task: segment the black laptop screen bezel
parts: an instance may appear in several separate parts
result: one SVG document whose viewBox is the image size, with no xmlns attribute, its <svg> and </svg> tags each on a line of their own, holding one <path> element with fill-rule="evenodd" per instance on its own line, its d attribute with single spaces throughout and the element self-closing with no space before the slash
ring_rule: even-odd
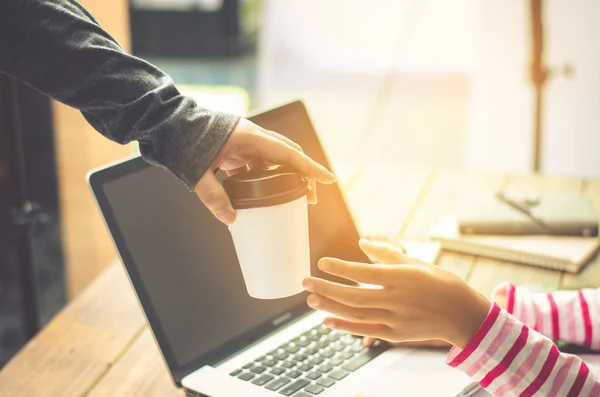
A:
<svg viewBox="0 0 600 397">
<path fill-rule="evenodd" d="M 153 166 L 147 163 L 140 155 L 102 169 L 91 171 L 88 176 L 88 181 L 90 185 L 126 271 L 151 330 L 171 374 L 173 381 L 178 387 L 182 387 L 181 380 L 187 375 L 205 365 L 213 365 L 239 351 L 312 310 L 305 302 L 295 306 L 232 340 L 228 341 L 224 344 L 182 366 L 179 365 L 173 352 L 148 295 L 134 261 L 119 227 L 103 187 L 107 183 Z M 259 115 L 257 117 L 267 117 L 272 112 L 280 112 L 287 108 L 291 112 L 304 111 L 308 117 L 304 104 L 299 100 Z M 288 314 L 285 321 L 273 321 L 283 314 Z M 346 208 L 349 218 L 355 223 L 348 208 Z M 322 164 L 329 168 L 329 164 Z"/>
</svg>

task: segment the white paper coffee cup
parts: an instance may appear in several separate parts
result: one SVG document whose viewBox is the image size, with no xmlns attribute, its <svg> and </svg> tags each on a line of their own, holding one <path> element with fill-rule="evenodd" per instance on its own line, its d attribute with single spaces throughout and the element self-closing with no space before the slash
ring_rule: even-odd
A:
<svg viewBox="0 0 600 397">
<path fill-rule="evenodd" d="M 235 175 L 224 180 L 224 186 L 237 213 L 235 222 L 229 227 L 247 290 L 250 296 L 261 299 L 274 299 L 287 297 L 303 292 L 302 280 L 311 275 L 309 237 L 307 200 L 308 184 L 300 175 L 287 167 L 275 166 L 260 170 L 252 170 Z"/>
</svg>

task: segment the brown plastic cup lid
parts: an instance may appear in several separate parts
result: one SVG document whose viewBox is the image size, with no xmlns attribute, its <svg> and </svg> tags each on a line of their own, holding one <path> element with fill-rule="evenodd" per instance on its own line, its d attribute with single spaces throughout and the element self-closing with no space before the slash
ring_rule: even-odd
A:
<svg viewBox="0 0 600 397">
<path fill-rule="evenodd" d="M 297 199 L 307 194 L 308 190 L 308 182 L 298 173 L 288 166 L 271 166 L 266 168 L 254 169 L 247 171 L 243 171 L 225 179 L 223 183 L 224 188 L 228 195 L 232 204 L 235 209 L 244 209 L 266 207 L 287 203 Z"/>
</svg>

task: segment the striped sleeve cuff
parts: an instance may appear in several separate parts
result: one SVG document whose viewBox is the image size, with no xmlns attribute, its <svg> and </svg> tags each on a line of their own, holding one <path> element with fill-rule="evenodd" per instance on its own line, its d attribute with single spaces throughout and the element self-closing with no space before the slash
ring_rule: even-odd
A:
<svg viewBox="0 0 600 397">
<path fill-rule="evenodd" d="M 580 359 L 571 355 L 561 354 L 553 342 L 539 333 L 532 330 L 494 303 L 484 321 L 471 340 L 464 349 L 452 348 L 447 357 L 447 364 L 465 373 L 494 395 L 501 396 L 509 394 L 526 396 L 541 395 L 565 396 L 592 395 L 588 393 L 599 388 L 596 376 L 591 374 L 586 364 Z"/>
<path fill-rule="evenodd" d="M 504 319 L 500 315 L 502 311 L 498 304 L 493 303 L 485 319 L 465 348 L 462 350 L 454 346 L 447 355 L 447 364 L 465 372 L 473 372 L 473 368 L 477 368 L 474 361 L 475 352 L 480 350 L 485 346 L 491 347 L 493 345 L 497 348 L 497 342 L 494 338 L 501 329 L 504 323 Z"/>
<path fill-rule="evenodd" d="M 506 299 L 506 311 L 532 329 L 555 341 L 561 340 L 570 343 L 581 345 L 588 348 L 600 349 L 600 289 L 564 290 L 555 291 L 550 293 L 533 293 L 526 288 L 507 283 L 504 283 L 495 292 Z"/>
</svg>

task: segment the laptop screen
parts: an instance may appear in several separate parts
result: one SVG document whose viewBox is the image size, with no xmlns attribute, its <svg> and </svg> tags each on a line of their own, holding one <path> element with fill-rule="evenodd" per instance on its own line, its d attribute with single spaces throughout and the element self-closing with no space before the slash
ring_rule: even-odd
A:
<svg viewBox="0 0 600 397">
<path fill-rule="evenodd" d="M 176 382 L 192 370 L 204 364 L 213 364 L 273 330 L 275 320 L 284 316 L 290 320 L 307 311 L 305 303 L 306 293 L 278 300 L 262 300 L 251 298 L 247 293 L 229 232 L 180 181 L 164 170 L 147 164 L 139 158 L 93 174 L 90 179 L 101 208 L 154 333 Z M 322 186 L 318 188 L 318 205 L 309 207 L 309 226 L 313 275 L 325 276 L 316 267 L 317 260 L 325 255 L 363 261 L 367 260 L 357 246 L 358 234 L 338 185 Z M 329 168 L 328 163 L 303 105 L 299 101 L 255 117 L 254 121 L 266 128 L 280 132 L 302 145 L 305 152 Z"/>
</svg>

